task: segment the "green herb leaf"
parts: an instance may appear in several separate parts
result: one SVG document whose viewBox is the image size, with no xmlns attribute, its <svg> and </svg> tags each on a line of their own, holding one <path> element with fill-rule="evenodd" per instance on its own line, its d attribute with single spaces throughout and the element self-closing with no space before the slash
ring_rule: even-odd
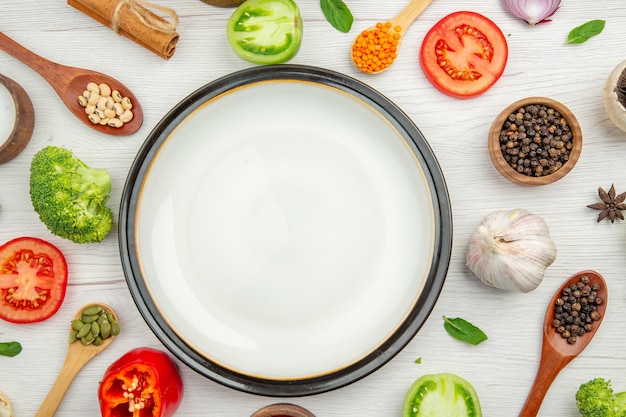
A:
<svg viewBox="0 0 626 417">
<path fill-rule="evenodd" d="M 342 32 L 346 33 L 350 31 L 353 21 L 353 16 L 347 5 L 341 0 L 320 0 L 320 6 L 328 22 L 336 29 Z"/>
<path fill-rule="evenodd" d="M 469 322 L 461 318 L 455 318 L 451 319 L 443 315 L 444 323 L 444 327 L 451 336 L 459 340 L 475 345 L 487 340 L 487 335 L 480 329 Z"/>
<path fill-rule="evenodd" d="M 416 364 L 421 364 L 422 362 L 422 358 L 420 357 L 418 357 L 415 361 Z"/>
<path fill-rule="evenodd" d="M 578 44 L 582 43 L 586 41 L 590 38 L 599 34 L 602 32 L 605 26 L 605 20 L 591 20 L 573 29 L 569 34 L 567 39 L 566 44 Z"/>
<path fill-rule="evenodd" d="M 8 342 L 0 343 L 0 355 L 12 357 L 17 355 L 22 351 L 22 347 L 20 343 L 15 341 L 13 342 Z"/>
</svg>

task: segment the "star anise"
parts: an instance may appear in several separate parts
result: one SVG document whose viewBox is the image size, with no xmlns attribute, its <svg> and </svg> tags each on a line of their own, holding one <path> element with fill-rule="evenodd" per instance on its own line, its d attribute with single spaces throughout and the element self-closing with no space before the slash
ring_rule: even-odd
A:
<svg viewBox="0 0 626 417">
<path fill-rule="evenodd" d="M 600 222 L 607 217 L 612 224 L 617 218 L 624 220 L 624 216 L 621 210 L 626 210 L 626 204 L 623 203 L 626 199 L 626 192 L 617 195 L 613 184 L 607 193 L 602 187 L 598 187 L 598 193 L 602 202 L 592 204 L 587 206 L 589 208 L 601 211 L 596 222 Z"/>
</svg>

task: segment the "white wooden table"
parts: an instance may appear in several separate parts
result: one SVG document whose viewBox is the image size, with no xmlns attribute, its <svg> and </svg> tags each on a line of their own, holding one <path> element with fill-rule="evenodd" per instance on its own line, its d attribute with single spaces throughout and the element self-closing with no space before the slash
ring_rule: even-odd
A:
<svg viewBox="0 0 626 417">
<path fill-rule="evenodd" d="M 585 207 L 597 200 L 597 186 L 608 188 L 614 183 L 618 192 L 626 191 L 626 134 L 613 127 L 602 106 L 602 89 L 609 72 L 626 57 L 626 9 L 622 0 L 565 0 L 550 23 L 530 27 L 509 15 L 498 0 L 475 2 L 435 0 L 408 31 L 396 63 L 385 73 L 371 77 L 356 70 L 349 59 L 349 46 L 359 30 L 395 15 L 406 3 L 402 1 L 347 0 L 356 20 L 350 33 L 343 34 L 329 27 L 316 0 L 298 0 L 306 31 L 301 50 L 291 63 L 313 65 L 335 70 L 364 81 L 398 104 L 419 127 L 436 153 L 449 187 L 454 219 L 454 240 L 451 264 L 441 296 L 430 317 L 411 343 L 382 369 L 350 386 L 319 395 L 289 399 L 320 416 L 399 416 L 405 392 L 416 378 L 426 373 L 453 372 L 468 379 L 479 393 L 485 416 L 517 417 L 533 380 L 539 360 L 542 320 L 550 297 L 563 280 L 579 270 L 595 269 L 607 278 L 610 294 L 608 313 L 596 338 L 555 380 L 538 415 L 543 416 L 578 416 L 574 396 L 581 383 L 598 376 L 609 378 L 617 391 L 626 390 L 626 336 L 622 316 L 626 314 L 626 223 L 595 222 L 598 213 Z M 108 168 L 114 182 L 110 205 L 117 216 L 122 190 L 131 162 L 146 136 L 168 110 L 197 88 L 221 76 L 251 66 L 232 54 L 225 35 L 225 23 L 233 9 L 214 8 L 198 0 L 162 0 L 157 3 L 177 10 L 181 38 L 175 55 L 167 62 L 68 6 L 64 1 L 3 0 L 0 16 L 0 30 L 45 58 L 64 64 L 94 69 L 116 77 L 132 89 L 142 102 L 146 120 L 139 132 L 128 137 L 105 136 L 87 128 L 69 113 L 47 83 L 27 66 L 0 52 L 0 72 L 24 86 L 33 101 L 37 120 L 31 142 L 21 155 L 0 167 L 0 243 L 24 235 L 41 237 L 57 245 L 67 257 L 71 274 L 66 300 L 56 315 L 40 324 L 16 325 L 0 321 L 0 341 L 19 340 L 25 349 L 17 358 L 0 357 L 0 389 L 13 401 L 17 417 L 33 415 L 53 384 L 66 353 L 68 321 L 83 303 L 99 300 L 111 304 L 122 318 L 123 335 L 79 373 L 58 411 L 58 416 L 98 416 L 97 385 L 108 365 L 131 348 L 145 345 L 164 349 L 142 319 L 131 298 L 121 267 L 116 229 L 100 245 L 78 245 L 51 235 L 32 210 L 28 190 L 28 170 L 33 153 L 49 144 L 68 147 L 95 166 Z M 486 136 L 494 116 L 511 102 L 532 95 L 553 97 L 568 106 L 578 118 L 584 134 L 584 149 L 576 168 L 560 182 L 536 188 L 526 188 L 509 182 L 498 174 L 488 158 Z M 447 13 L 465 9 L 481 13 L 498 23 L 509 43 L 509 59 L 503 77 L 482 96 L 467 100 L 453 99 L 438 92 L 426 79 L 418 63 L 418 51 L 426 31 Z M 526 208 L 547 220 L 559 254 L 538 289 L 527 294 L 505 292 L 482 285 L 465 266 L 466 240 L 484 216 L 495 209 Z M 179 363 L 187 392 L 176 416 L 248 416 L 260 407 L 284 400 L 247 394 L 221 386 Z M 467 319 L 487 332 L 490 339 L 475 348 L 451 338 L 443 329 L 442 315 Z M 591 19 L 606 19 L 605 32 L 581 45 L 564 45 L 569 30 Z"/>
</svg>

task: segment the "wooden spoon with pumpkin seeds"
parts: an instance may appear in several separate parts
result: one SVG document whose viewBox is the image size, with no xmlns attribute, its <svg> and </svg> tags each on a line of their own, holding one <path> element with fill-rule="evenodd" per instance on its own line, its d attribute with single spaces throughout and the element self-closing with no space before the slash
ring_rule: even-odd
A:
<svg viewBox="0 0 626 417">
<path fill-rule="evenodd" d="M 113 309 L 106 304 L 98 303 L 92 303 L 82 307 L 77 313 L 70 327 L 69 345 L 65 361 L 53 386 L 34 417 L 52 417 L 55 413 L 67 390 L 75 377 L 83 366 L 108 346 L 119 332 L 119 326 L 117 316 Z M 107 335 L 102 335 L 107 337 L 93 336 L 91 329 L 81 338 L 76 337 L 79 331 L 75 329 L 79 320 L 90 327 L 92 323 L 97 323 L 100 317 L 105 317 L 109 324 L 115 323 L 114 330 Z M 103 327 L 99 323 L 97 327 Z M 90 332 L 93 337 L 89 336 Z"/>
</svg>

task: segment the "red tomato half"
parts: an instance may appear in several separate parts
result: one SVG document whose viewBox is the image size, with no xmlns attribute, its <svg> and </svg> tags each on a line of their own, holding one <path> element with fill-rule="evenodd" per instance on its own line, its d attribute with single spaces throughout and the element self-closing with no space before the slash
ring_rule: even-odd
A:
<svg viewBox="0 0 626 417">
<path fill-rule="evenodd" d="M 60 250 L 51 244 L 41 239 L 29 237 L 19 237 L 0 246 L 0 318 L 10 322 L 19 323 L 31 323 L 45 320 L 58 311 L 65 297 L 68 277 L 68 272 L 66 260 Z"/>
<path fill-rule="evenodd" d="M 434 86 L 444 93 L 457 98 L 468 98 L 477 96 L 483 93 L 499 79 L 505 68 L 508 56 L 508 48 L 506 40 L 503 34 L 496 24 L 481 14 L 467 11 L 460 11 L 448 15 L 435 24 L 426 35 L 422 44 L 420 56 L 420 63 L 426 76 Z"/>
</svg>

